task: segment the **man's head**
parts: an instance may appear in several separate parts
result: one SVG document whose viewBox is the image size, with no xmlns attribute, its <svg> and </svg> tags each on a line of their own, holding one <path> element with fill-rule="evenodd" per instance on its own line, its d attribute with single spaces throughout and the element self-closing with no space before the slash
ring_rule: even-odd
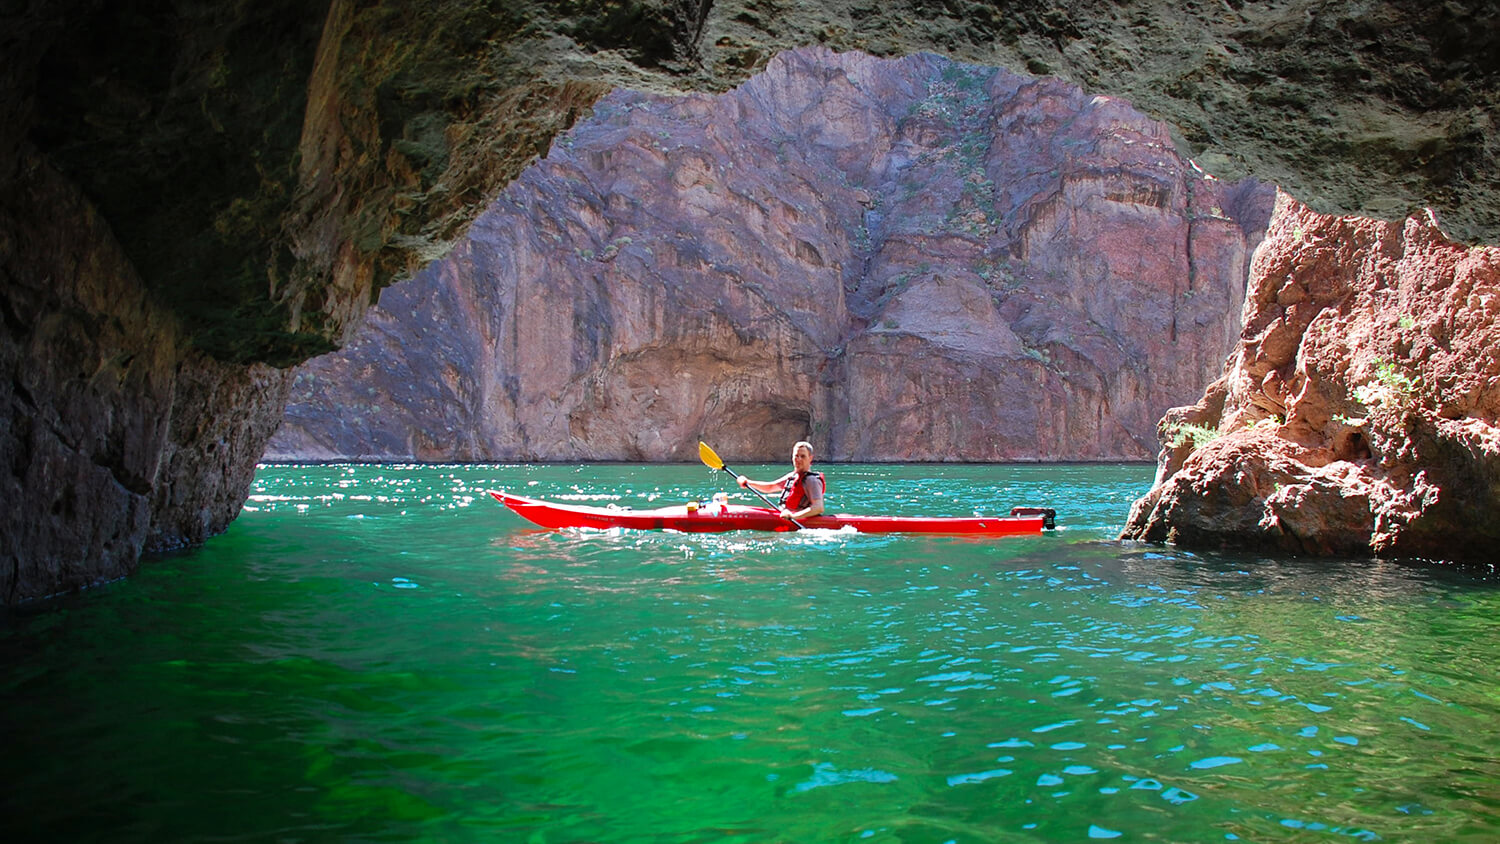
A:
<svg viewBox="0 0 1500 844">
<path fill-rule="evenodd" d="M 792 453 L 792 461 L 795 468 L 799 471 L 808 471 L 812 465 L 813 459 L 813 450 L 811 444 L 806 441 L 799 441 L 793 446 Z"/>
</svg>

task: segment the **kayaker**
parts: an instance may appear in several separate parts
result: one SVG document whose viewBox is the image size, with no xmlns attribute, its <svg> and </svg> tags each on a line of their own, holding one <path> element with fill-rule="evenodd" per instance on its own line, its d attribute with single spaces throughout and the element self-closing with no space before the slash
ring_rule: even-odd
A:
<svg viewBox="0 0 1500 844">
<path fill-rule="evenodd" d="M 792 448 L 793 471 L 774 481 L 755 481 L 744 475 L 736 476 L 740 487 L 754 489 L 763 493 L 781 492 L 779 513 L 782 518 L 798 521 L 823 514 L 825 483 L 823 474 L 812 470 L 813 452 L 811 444 L 805 441 L 799 441 Z"/>
</svg>

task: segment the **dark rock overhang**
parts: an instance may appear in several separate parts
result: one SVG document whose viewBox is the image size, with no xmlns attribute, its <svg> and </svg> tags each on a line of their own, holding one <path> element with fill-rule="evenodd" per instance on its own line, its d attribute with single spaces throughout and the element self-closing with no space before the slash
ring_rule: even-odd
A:
<svg viewBox="0 0 1500 844">
<path fill-rule="evenodd" d="M 223 360 L 288 365 L 338 345 L 379 288 L 443 253 L 480 207 L 606 91 L 618 85 L 664 91 L 723 90 L 744 80 L 780 50 L 810 44 L 888 55 L 925 51 L 1068 79 L 1091 91 L 1123 97 L 1176 127 L 1181 148 L 1216 176 L 1272 180 L 1317 210 L 1397 219 L 1431 206 L 1449 235 L 1467 242 L 1500 242 L 1500 153 L 1493 134 L 1500 63 L 1500 14 L 1494 4 L 1287 2 L 1283 3 L 937 2 L 799 2 L 660 0 L 509 3 L 273 2 L 249 4 L 77 0 L 36 6 L 4 22 L 6 64 L 0 101 L 0 157 L 12 163 L 21 144 L 33 145 L 96 202 L 155 295 L 184 321 L 196 346 Z"/>
</svg>

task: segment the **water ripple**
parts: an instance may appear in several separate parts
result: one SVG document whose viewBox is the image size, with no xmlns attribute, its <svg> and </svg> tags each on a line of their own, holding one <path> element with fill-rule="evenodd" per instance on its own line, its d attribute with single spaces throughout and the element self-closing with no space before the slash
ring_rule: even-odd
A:
<svg viewBox="0 0 1500 844">
<path fill-rule="evenodd" d="M 130 580 L 10 621 L 0 637 L 7 799 L 10 839 L 53 839 L 79 817 L 57 808 L 56 794 L 171 841 L 208 838 L 233 816 L 247 838 L 656 841 L 777 840 L 1285 840 L 1288 836 L 1487 841 L 1499 827 L 1500 648 L 1490 630 L 1500 605 L 1494 584 L 1440 571 L 1369 561 L 1304 561 L 1176 551 L 1110 539 L 1152 467 L 837 467 L 839 503 L 851 511 L 946 506 L 994 511 L 1003 500 L 1066 501 L 1066 533 L 982 543 L 938 537 L 783 536 L 533 531 L 484 498 L 487 488 L 528 489 L 633 505 L 698 497 L 722 484 L 699 467 L 345 467 L 265 470 L 242 518 L 206 548 L 149 565 Z M 51 764 L 58 758 L 90 758 L 86 768 Z"/>
</svg>

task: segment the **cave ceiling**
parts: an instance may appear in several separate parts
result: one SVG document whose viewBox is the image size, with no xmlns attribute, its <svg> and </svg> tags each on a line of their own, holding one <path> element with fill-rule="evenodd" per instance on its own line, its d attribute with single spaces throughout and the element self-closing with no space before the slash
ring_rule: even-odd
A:
<svg viewBox="0 0 1500 844">
<path fill-rule="evenodd" d="M 444 253 L 488 201 L 606 92 L 618 85 L 660 92 L 722 91 L 741 83 L 781 50 L 811 45 L 888 56 L 923 52 L 1069 80 L 1092 92 L 1121 97 L 1173 125 L 1180 148 L 1215 176 L 1272 180 L 1318 211 L 1395 219 L 1432 207 L 1448 235 L 1469 243 L 1500 243 L 1500 145 L 1494 134 L 1500 59 L 1500 9 L 1496 3 L 1340 2 L 1313 0 L 1159 2 L 940 0 L 534 0 L 518 2 L 138 2 L 60 1 L 6 6 L 0 49 L 6 56 L 0 90 L 0 184 L 10 181 L 30 149 L 81 186 L 111 226 L 153 293 L 180 317 L 196 345 L 223 360 L 288 365 L 341 344 L 380 288 Z"/>
</svg>

